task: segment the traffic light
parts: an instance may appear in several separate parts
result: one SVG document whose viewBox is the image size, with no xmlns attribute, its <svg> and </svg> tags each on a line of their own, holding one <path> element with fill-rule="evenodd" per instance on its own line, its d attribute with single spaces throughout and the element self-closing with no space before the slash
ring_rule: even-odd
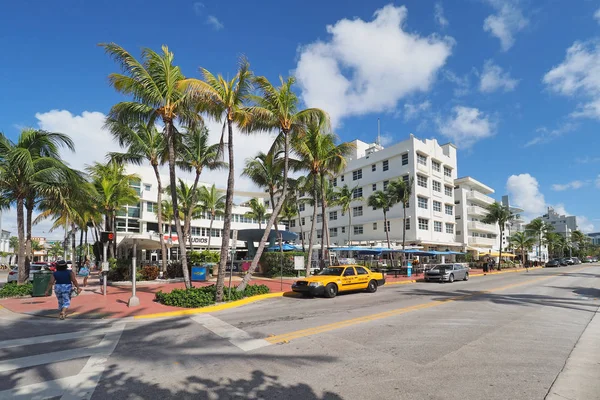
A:
<svg viewBox="0 0 600 400">
<path fill-rule="evenodd" d="M 115 236 L 114 232 L 101 232 L 101 242 L 104 243 L 111 242 L 114 240 Z"/>
</svg>

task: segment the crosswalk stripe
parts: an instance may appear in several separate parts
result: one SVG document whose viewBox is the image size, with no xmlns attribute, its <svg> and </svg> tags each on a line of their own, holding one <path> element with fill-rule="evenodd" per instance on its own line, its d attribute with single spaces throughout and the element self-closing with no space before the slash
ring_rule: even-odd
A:
<svg viewBox="0 0 600 400">
<path fill-rule="evenodd" d="M 270 345 L 272 344 L 263 339 L 257 339 L 252 337 L 248 333 L 225 322 L 213 316 L 206 314 L 192 316 L 191 319 L 203 326 L 207 329 L 221 337 L 230 341 L 230 343 L 244 351 L 249 351 Z"/>
<path fill-rule="evenodd" d="M 79 331 L 60 334 L 37 336 L 26 338 L 2 341 L 0 341 L 0 349 L 44 343 L 54 342 L 64 340 L 70 340 L 80 338 L 82 337 L 97 336 L 103 335 L 111 330 L 113 328 L 103 328 L 103 329 Z"/>
</svg>

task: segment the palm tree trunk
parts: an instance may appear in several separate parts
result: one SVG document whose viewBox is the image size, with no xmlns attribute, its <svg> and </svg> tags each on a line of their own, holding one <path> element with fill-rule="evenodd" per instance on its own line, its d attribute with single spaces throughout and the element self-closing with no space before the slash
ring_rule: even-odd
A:
<svg viewBox="0 0 600 400">
<path fill-rule="evenodd" d="M 116 212 L 114 212 L 112 216 L 112 231 L 114 234 L 114 238 L 112 244 L 112 249 L 114 258 L 117 258 L 117 231 L 116 216 Z"/>
<path fill-rule="evenodd" d="M 25 245 L 25 237 L 24 224 L 25 220 L 24 209 L 24 200 L 21 198 L 17 198 L 17 232 L 19 243 L 18 252 L 18 284 L 23 284 L 27 282 L 28 278 L 28 274 L 25 268 L 25 256 L 26 252 Z"/>
<path fill-rule="evenodd" d="M 389 231 L 387 228 L 387 214 L 384 207 L 383 215 L 384 213 L 384 230 L 386 234 L 387 244 L 388 244 L 388 248 L 391 249 L 391 245 L 389 237 Z"/>
<path fill-rule="evenodd" d="M 322 255 L 325 261 L 329 263 L 329 239 L 328 218 L 326 218 L 327 203 L 325 198 L 326 194 L 322 184 L 322 204 L 321 208 L 322 214 L 322 229 L 323 227 L 322 236 Z M 321 179 L 321 180 L 323 184 L 323 179 Z"/>
<path fill-rule="evenodd" d="M 26 231 L 25 254 L 25 269 L 28 276 L 30 272 L 30 265 L 33 258 L 32 251 L 32 215 L 34 206 L 32 201 L 30 199 L 25 201 L 26 217 Z"/>
<path fill-rule="evenodd" d="M 177 181 L 176 182 L 175 162 L 174 133 L 172 121 L 165 121 L 165 127 L 167 132 L 168 153 L 170 185 L 171 195 L 173 207 L 173 215 L 178 238 L 178 243 L 181 254 L 180 255 L 180 261 L 182 266 L 184 282 L 187 289 L 191 288 L 191 285 L 189 273 L 187 265 L 186 248 L 184 235 L 179 217 L 179 211 L 176 187 Z"/>
<path fill-rule="evenodd" d="M 212 229 L 214 220 L 214 216 L 211 212 L 210 224 L 209 225 L 208 239 L 207 250 L 210 250 L 211 241 L 212 233 Z"/>
<path fill-rule="evenodd" d="M 164 230 L 162 216 L 162 183 L 159 171 L 158 166 L 153 164 L 152 166 L 157 180 L 157 187 L 158 191 L 157 198 L 157 208 L 158 230 L 161 249 L 161 270 L 163 273 L 166 271 L 167 259 L 167 250 L 166 245 L 164 239 Z"/>
<path fill-rule="evenodd" d="M 71 260 L 73 264 L 76 260 L 76 226 L 74 222 L 72 222 L 71 225 L 71 245 L 72 249 L 71 254 Z"/>
<path fill-rule="evenodd" d="M 85 251 L 84 253 L 86 260 L 89 254 L 88 233 L 88 230 L 86 226 L 85 235 Z"/>
<path fill-rule="evenodd" d="M 311 229 L 309 239 L 308 258 L 306 268 L 306 277 L 310 276 L 312 259 L 312 252 L 314 244 L 314 237 L 316 230 L 316 224 L 317 206 L 313 207 L 313 212 L 311 225 Z M 317 203 L 318 196 L 317 181 L 316 174 L 313 174 L 313 185 L 314 183 L 313 195 L 315 206 Z"/>
<path fill-rule="evenodd" d="M 271 205 L 274 209 L 275 206 L 274 195 L 274 192 L 272 188 L 269 188 L 269 193 L 270 197 Z M 276 234 L 276 238 L 279 238 L 279 232 L 277 224 L 277 215 L 274 220 L 274 225 Z M 259 229 L 262 229 L 260 219 L 259 221 Z M 281 242 L 280 240 L 280 249 L 282 252 L 282 247 Z"/>
<path fill-rule="evenodd" d="M 299 198 L 297 195 L 296 200 L 296 212 L 299 218 L 298 220 L 298 224 L 300 229 L 300 236 L 302 247 L 302 251 L 305 252 L 306 252 L 302 224 L 299 222 L 301 222 L 300 211 L 298 206 L 299 202 Z"/>
<path fill-rule="evenodd" d="M 405 243 L 406 227 L 406 203 L 403 202 L 403 228 L 402 247 L 403 254 L 402 257 L 402 265 L 403 267 L 406 263 Z"/>
<path fill-rule="evenodd" d="M 347 209 L 349 219 L 348 232 L 348 246 L 351 246 L 351 227 L 352 229 L 351 217 L 350 208 L 352 207 L 348 207 L 348 211 Z"/>
<path fill-rule="evenodd" d="M 503 235 L 503 230 L 501 226 L 500 229 L 500 237 L 499 254 L 499 258 L 497 270 L 500 271 L 501 269 L 501 264 L 502 258 L 501 260 L 502 255 L 502 251 Z"/>
<path fill-rule="evenodd" d="M 237 289 L 239 292 L 244 291 L 246 287 L 257 267 L 263 252 L 272 227 L 284 203 L 287 192 L 289 160 L 289 132 L 284 132 L 284 168 L 283 175 L 282 194 L 273 210 L 272 214 L 268 221 L 266 226 L 258 248 L 250 267 Z"/>
<path fill-rule="evenodd" d="M 185 216 L 185 221 L 184 223 L 185 229 L 189 237 L 190 248 L 190 252 L 194 251 L 193 246 L 191 231 L 191 222 L 196 203 L 197 203 L 197 188 L 201 172 L 196 171 L 195 179 L 191 189 L 192 193 L 191 203 L 188 212 Z"/>
<path fill-rule="evenodd" d="M 231 230 L 231 222 L 233 201 L 234 179 L 235 170 L 234 169 L 234 159 L 233 126 L 232 128 L 233 121 L 228 117 L 227 123 L 228 127 L 228 151 L 229 171 L 227 184 L 223 231 L 219 266 L 216 287 L 216 302 L 221 302 L 223 299 L 225 272 L 226 274 L 226 266 L 229 249 L 229 245 Z"/>
<path fill-rule="evenodd" d="M 82 264 L 83 243 L 84 231 L 83 226 L 82 228 L 81 226 L 80 233 L 80 242 L 78 256 L 78 261 L 80 267 Z"/>
</svg>

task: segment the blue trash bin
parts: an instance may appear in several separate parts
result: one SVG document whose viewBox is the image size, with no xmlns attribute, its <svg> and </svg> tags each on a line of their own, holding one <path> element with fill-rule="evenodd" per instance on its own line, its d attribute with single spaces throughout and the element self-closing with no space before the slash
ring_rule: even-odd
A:
<svg viewBox="0 0 600 400">
<path fill-rule="evenodd" d="M 412 274 L 412 264 L 413 263 L 409 262 L 407 264 L 407 275 L 409 278 Z"/>
<path fill-rule="evenodd" d="M 207 274 L 207 268 L 206 264 L 201 266 L 192 266 L 191 272 L 192 272 L 191 280 L 194 281 L 199 281 L 203 282 L 207 280 L 206 276 Z"/>
</svg>

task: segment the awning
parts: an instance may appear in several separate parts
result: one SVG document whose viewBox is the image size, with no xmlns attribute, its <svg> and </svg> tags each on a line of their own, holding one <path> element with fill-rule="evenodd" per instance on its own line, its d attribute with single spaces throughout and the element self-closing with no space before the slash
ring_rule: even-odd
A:
<svg viewBox="0 0 600 400">
<path fill-rule="evenodd" d="M 297 247 L 286 243 L 281 246 L 283 251 L 295 251 L 299 249 Z M 279 245 L 276 245 L 268 247 L 267 251 L 279 251 L 281 250 Z"/>
<path fill-rule="evenodd" d="M 158 250 L 161 248 L 159 236 L 148 234 L 128 234 L 119 242 L 118 247 L 133 247 L 134 243 L 137 247 L 137 249 L 154 250 Z"/>
<path fill-rule="evenodd" d="M 485 256 L 498 257 L 500 256 L 499 252 L 493 252 L 489 253 L 481 252 L 478 254 L 481 256 Z M 510 253 L 506 252 L 502 252 L 502 257 L 514 258 L 517 255 Z"/>
</svg>

